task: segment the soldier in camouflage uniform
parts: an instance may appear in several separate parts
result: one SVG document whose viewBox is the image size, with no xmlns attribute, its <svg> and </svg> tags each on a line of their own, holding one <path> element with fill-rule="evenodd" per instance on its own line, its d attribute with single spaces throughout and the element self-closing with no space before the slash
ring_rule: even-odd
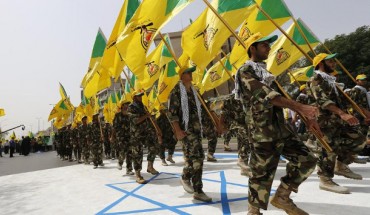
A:
<svg viewBox="0 0 370 215">
<path fill-rule="evenodd" d="M 163 143 L 160 145 L 159 154 L 163 166 L 168 166 L 167 162 L 166 161 L 167 160 L 171 163 L 176 163 L 173 159 L 173 155 L 175 150 L 175 148 L 177 141 L 174 136 L 174 134 L 172 126 L 169 121 L 168 117 L 166 115 L 168 111 L 164 108 L 163 107 L 160 111 L 160 115 L 157 119 L 157 122 L 159 127 L 162 132 Z M 165 150 L 168 149 L 168 155 L 166 160 L 165 160 Z"/>
<path fill-rule="evenodd" d="M 351 178 L 357 179 L 361 179 L 361 176 L 352 172 L 348 166 L 353 160 L 353 155 L 359 152 L 363 148 L 363 144 L 365 140 L 365 135 L 360 132 L 358 119 L 352 115 L 345 112 L 349 108 L 349 104 L 337 88 L 336 78 L 329 74 L 335 70 L 336 63 L 334 59 L 336 54 L 329 55 L 322 53 L 314 58 L 313 66 L 316 68 L 313 75 L 307 84 L 316 100 L 315 104 L 319 106 L 320 110 L 320 115 L 318 119 L 321 129 L 327 138 L 328 142 L 333 150 L 333 152 L 327 152 L 323 149 L 319 156 L 318 169 L 318 173 L 320 180 L 320 189 L 338 193 L 350 193 L 348 188 L 340 186 L 333 182 L 334 171 L 338 174 Z M 335 160 L 338 155 L 337 162 Z"/>
<path fill-rule="evenodd" d="M 78 135 L 79 143 L 82 149 L 82 153 L 84 162 L 84 164 L 88 164 L 90 163 L 89 158 L 90 160 L 90 145 L 89 141 L 90 137 L 89 138 L 90 133 L 89 131 L 89 127 L 87 123 L 87 116 L 84 116 L 82 119 L 82 123 L 78 128 Z"/>
<path fill-rule="evenodd" d="M 228 99 L 224 101 L 224 104 L 222 110 L 221 120 L 225 126 L 226 125 L 228 130 L 235 131 L 237 135 L 238 151 L 238 164 L 242 169 L 240 174 L 247 176 L 251 176 L 249 166 L 248 167 L 250 150 L 248 137 L 249 138 L 247 127 L 246 119 L 246 115 L 244 111 L 243 112 L 243 107 L 240 101 L 235 99 L 234 95 L 231 95 Z"/>
<path fill-rule="evenodd" d="M 207 161 L 212 162 L 217 162 L 217 160 L 214 156 L 214 154 L 216 150 L 218 134 L 216 128 L 209 115 L 206 111 L 203 111 L 202 114 L 203 135 L 207 139 L 208 143 L 208 150 L 207 157 Z M 209 108 L 209 104 L 207 101 L 207 105 Z M 211 111 L 211 114 L 215 114 L 214 112 L 212 113 Z"/>
<path fill-rule="evenodd" d="M 72 129 L 71 133 L 71 137 L 73 148 L 73 152 L 75 160 L 79 163 L 81 163 L 81 152 L 82 148 L 80 142 L 79 144 L 78 132 L 78 128 L 80 124 L 81 123 L 77 123 L 76 127 Z"/>
<path fill-rule="evenodd" d="M 318 113 L 318 109 L 312 106 L 304 105 L 292 100 L 288 100 L 281 95 L 274 80 L 277 78 L 266 70 L 266 65 L 263 61 L 267 59 L 270 51 L 270 44 L 277 39 L 276 35 L 268 37 L 262 37 L 260 33 L 256 33 L 249 38 L 246 42 L 250 59 L 237 72 L 235 83 L 235 88 L 236 98 L 241 100 L 244 110 L 248 116 L 249 128 L 251 135 L 251 156 L 249 165 L 253 176 L 249 178 L 248 211 L 249 215 L 260 214 L 260 209 L 267 209 L 272 184 L 281 155 L 285 157 L 288 161 L 286 169 L 286 175 L 281 178 L 281 182 L 272 199 L 271 204 L 278 208 L 285 210 L 289 214 L 308 214 L 301 209 L 297 207 L 289 197 L 291 192 L 297 192 L 299 186 L 313 171 L 315 167 L 316 159 L 306 146 L 303 144 L 285 124 L 282 108 L 287 108 L 299 112 L 304 116 L 310 119 L 309 124 L 310 130 L 314 125 L 314 128 L 319 130 L 318 125 L 314 118 Z"/>
<path fill-rule="evenodd" d="M 94 165 L 94 169 L 98 168 L 98 165 L 103 166 L 104 166 L 103 159 L 103 143 L 102 145 L 103 139 L 101 125 L 99 121 L 99 113 L 98 113 L 94 115 L 93 116 L 93 120 L 89 127 L 89 140 L 91 153 L 92 157 L 92 161 Z"/>
<path fill-rule="evenodd" d="M 169 103 L 169 117 L 174 127 L 176 138 L 182 142 L 182 147 L 185 163 L 182 174 L 181 182 L 185 191 L 189 193 L 193 193 L 193 198 L 202 201 L 211 202 L 212 198 L 208 197 L 203 191 L 202 175 L 203 171 L 203 162 L 205 157 L 202 145 L 202 110 L 201 103 L 197 97 L 197 93 L 192 84 L 192 72 L 195 71 L 195 67 L 189 68 L 180 68 L 179 74 L 180 76 L 180 81 L 171 92 Z"/>
<path fill-rule="evenodd" d="M 157 138 L 156 131 L 149 118 L 151 115 L 146 111 L 144 106 L 142 102 L 143 91 L 137 91 L 133 93 L 133 103 L 129 105 L 128 113 L 130 120 L 130 139 L 132 150 L 132 155 L 136 177 L 137 183 L 142 184 L 146 183 L 142 176 L 140 172 L 142 168 L 143 154 L 143 146 L 146 145 L 148 149 L 148 154 L 147 158 L 148 162 L 147 172 L 155 175 L 159 172 L 155 170 L 153 166 L 154 160 L 158 151 L 158 143 Z M 159 133 L 158 136 L 162 136 Z"/>
<path fill-rule="evenodd" d="M 104 124 L 104 118 L 102 118 L 101 121 L 103 125 L 102 126 L 103 133 L 104 145 L 104 153 L 106 158 L 108 159 L 112 158 L 110 157 L 111 153 L 111 143 L 112 131 L 112 127 L 109 122 L 105 122 Z"/>
<path fill-rule="evenodd" d="M 130 139 L 130 122 L 129 117 L 127 111 L 129 103 L 130 102 L 125 102 L 121 104 L 120 111 L 116 113 L 113 121 L 113 125 L 115 136 L 116 134 L 115 140 L 117 147 L 117 152 L 119 153 L 118 160 L 118 169 L 122 171 L 122 166 L 124 161 L 126 160 L 126 174 L 129 175 L 133 175 L 132 159 L 131 152 L 132 154 Z"/>
<path fill-rule="evenodd" d="M 60 138 L 59 150 L 60 158 L 61 160 L 65 160 L 66 158 L 66 143 L 65 139 L 66 133 L 66 127 L 61 127 L 63 128 L 60 128 L 58 132 L 60 136 L 59 138 Z"/>
<path fill-rule="evenodd" d="M 366 115 L 368 115 L 370 110 L 370 95 L 367 91 L 368 86 L 367 76 L 364 74 L 359 74 L 356 78 L 357 86 L 353 87 L 349 93 L 349 94 L 352 99 L 363 111 Z M 369 130 L 369 123 L 365 121 L 361 115 L 357 112 L 356 111 L 355 116 L 360 119 L 362 120 L 360 122 L 361 126 L 360 126 L 362 134 L 367 134 Z M 362 160 L 356 157 L 354 161 L 354 162 L 359 163 L 366 163 L 366 160 Z M 363 147 L 365 148 L 359 153 L 361 154 L 365 154 L 369 147 L 370 149 L 369 145 Z"/>
<path fill-rule="evenodd" d="M 73 147 L 72 142 L 72 135 L 71 124 L 68 124 L 66 127 L 64 138 L 65 146 L 65 154 L 67 160 L 71 162 L 73 161 L 72 156 Z"/>
</svg>

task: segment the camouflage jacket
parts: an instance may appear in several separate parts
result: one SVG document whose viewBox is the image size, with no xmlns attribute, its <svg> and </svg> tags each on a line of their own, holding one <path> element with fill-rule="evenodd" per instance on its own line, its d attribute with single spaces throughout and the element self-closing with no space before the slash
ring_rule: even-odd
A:
<svg viewBox="0 0 370 215">
<path fill-rule="evenodd" d="M 313 105 L 318 105 L 320 109 L 320 112 L 319 121 L 321 121 L 321 119 L 330 118 L 334 119 L 337 118 L 334 113 L 333 113 L 325 108 L 329 105 L 333 104 L 340 108 L 340 109 L 345 110 L 349 107 L 347 102 L 343 97 L 343 96 L 339 91 L 336 95 L 336 90 L 326 81 L 319 74 L 315 73 L 314 72 L 313 78 L 312 76 L 307 84 L 307 85 L 310 89 L 316 102 L 315 104 L 311 103 Z"/>
<path fill-rule="evenodd" d="M 153 132 L 154 128 L 150 121 L 149 117 L 143 121 L 139 123 L 138 124 L 138 119 L 146 114 L 147 112 L 144 107 L 143 103 L 134 102 L 129 105 L 128 109 L 128 113 L 130 124 L 130 136 L 133 140 L 138 139 L 144 138 L 147 136 L 144 134 L 150 134 Z"/>
<path fill-rule="evenodd" d="M 179 124 L 181 129 L 185 131 L 185 124 L 183 120 L 183 116 L 181 104 L 181 94 L 180 90 L 179 83 L 177 83 L 171 92 L 169 98 L 169 117 L 171 121 L 172 122 L 177 121 Z M 189 116 L 188 131 L 191 133 L 200 134 L 201 132 L 201 127 L 198 116 L 196 103 L 193 92 L 192 91 L 188 92 L 187 91 L 188 100 L 189 112 Z"/>
<path fill-rule="evenodd" d="M 71 131 L 71 140 L 73 145 L 75 145 L 79 143 L 78 138 L 78 128 L 76 127 L 77 128 L 73 128 Z"/>
<path fill-rule="evenodd" d="M 161 113 L 159 117 L 157 119 L 157 123 L 162 132 L 162 138 L 164 139 L 168 138 L 172 138 L 174 134 L 172 127 L 166 115 Z"/>
<path fill-rule="evenodd" d="M 358 87 L 354 87 L 349 91 L 349 95 L 354 102 L 360 107 L 365 109 L 370 110 L 369 105 L 367 98 L 367 93 L 365 88 L 365 91 L 361 90 L 360 87 L 356 86 Z M 363 118 L 356 110 L 354 114 L 358 119 L 362 119 L 363 121 Z"/>
<path fill-rule="evenodd" d="M 285 138 L 292 134 L 285 125 L 284 120 L 283 112 L 282 108 L 278 107 L 272 105 L 271 100 L 281 95 L 278 91 L 275 83 L 272 83 L 270 87 L 263 83 L 264 80 L 257 75 L 257 71 L 251 66 L 245 64 L 237 71 L 236 78 L 237 84 L 239 84 L 241 96 L 241 101 L 248 117 L 249 128 L 253 141 L 260 142 L 270 142 L 284 138 Z M 265 68 L 265 64 L 261 63 L 254 63 L 257 69 Z"/>
<path fill-rule="evenodd" d="M 130 123 L 129 116 L 124 114 L 120 112 L 118 112 L 117 114 L 116 112 L 113 122 L 113 127 L 115 131 L 117 140 L 119 138 L 121 138 L 128 139 L 130 136 Z"/>
<path fill-rule="evenodd" d="M 101 135 L 100 124 L 98 123 L 94 123 L 93 121 L 93 123 L 89 125 L 89 133 L 90 145 L 99 145 L 103 144 L 101 142 Z"/>
<path fill-rule="evenodd" d="M 104 142 L 110 142 L 110 140 L 112 133 L 112 126 L 110 124 L 104 123 L 104 125 L 102 125 L 102 129 L 104 138 Z"/>
<path fill-rule="evenodd" d="M 79 143 L 83 146 L 84 146 L 88 145 L 89 135 L 89 127 L 88 125 L 84 126 L 86 125 L 83 125 L 83 124 L 78 127 L 78 133 Z"/>
<path fill-rule="evenodd" d="M 247 126 L 246 125 L 246 115 L 243 109 L 243 107 L 241 101 L 235 99 L 234 95 L 231 95 L 229 99 L 225 100 L 223 106 L 222 110 L 222 114 L 224 118 L 225 123 L 229 130 Z"/>
</svg>

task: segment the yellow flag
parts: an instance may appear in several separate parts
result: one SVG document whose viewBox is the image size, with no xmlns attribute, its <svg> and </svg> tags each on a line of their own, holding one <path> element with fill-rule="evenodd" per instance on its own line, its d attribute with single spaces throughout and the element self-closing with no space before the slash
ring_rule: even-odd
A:
<svg viewBox="0 0 370 215">
<path fill-rule="evenodd" d="M 146 90 L 152 87 L 155 81 L 157 81 L 160 75 L 160 71 L 164 65 L 168 63 L 173 59 L 167 47 L 163 41 L 161 41 L 154 51 L 148 56 L 145 63 L 142 67 L 141 71 L 144 71 L 143 74 L 139 80 L 142 87 L 142 88 Z M 166 36 L 165 38 L 167 42 L 167 44 L 170 44 L 169 38 Z"/>
<path fill-rule="evenodd" d="M 111 85 L 111 81 L 110 76 L 107 70 L 101 69 L 100 70 L 99 62 L 96 62 L 96 64 L 93 69 L 90 76 L 86 81 L 86 84 L 84 90 L 84 95 L 88 98 L 90 98 L 95 95 L 100 91 L 104 89 L 109 87 Z"/>
<path fill-rule="evenodd" d="M 276 75 L 280 74 L 286 70 L 293 64 L 300 59 L 303 55 L 295 45 L 283 35 L 272 45 L 271 49 L 270 54 L 267 60 L 267 68 L 272 74 Z M 286 32 L 306 53 L 310 51 L 309 47 L 306 43 L 304 38 L 295 24 L 293 23 Z M 311 45 L 312 48 L 316 47 L 319 43 L 319 41 L 317 38 L 307 27 L 299 18 L 297 22 L 300 27 Z"/>
<path fill-rule="evenodd" d="M 179 80 L 179 76 L 176 70 L 177 65 L 176 64 L 174 60 L 167 64 L 159 79 L 158 86 L 158 92 L 157 96 L 160 103 L 162 103 L 166 102 L 171 91 L 175 86 Z"/>
<path fill-rule="evenodd" d="M 224 43 L 232 34 L 218 17 L 208 8 L 182 33 L 182 47 L 185 53 L 197 66 L 201 70 L 205 69 L 209 63 L 218 53 Z M 255 7 L 254 0 L 214 0 L 212 3 L 213 8 L 215 8 L 220 16 L 230 25 L 232 29 L 236 30 L 246 17 L 248 17 Z"/>
<path fill-rule="evenodd" d="M 200 94 L 202 94 L 205 92 L 215 88 L 221 85 L 231 78 L 230 76 L 232 71 L 232 67 L 229 61 L 228 57 L 225 57 L 211 67 L 207 72 L 204 78 L 203 77 L 202 85 L 200 89 Z M 228 71 L 228 72 L 224 69 L 225 67 Z"/>
<path fill-rule="evenodd" d="M 5 110 L 4 109 L 0 109 L 0 117 L 3 116 L 5 116 Z"/>
<path fill-rule="evenodd" d="M 264 36 L 267 36 L 276 30 L 278 28 L 256 7 L 249 17 L 245 20 L 240 29 L 238 35 L 244 42 L 252 35 L 259 32 Z M 291 17 L 291 13 L 288 8 L 285 4 L 283 0 L 256 0 L 256 2 L 274 21 L 274 22 L 280 26 L 287 22 Z M 247 52 L 241 44 L 236 40 L 230 56 L 230 62 L 238 68 L 248 60 Z"/>
<path fill-rule="evenodd" d="M 134 14 L 140 4 L 139 0 L 125 0 L 118 16 L 116 22 L 112 31 L 102 58 L 101 63 L 102 68 L 109 70 L 109 75 L 115 79 L 119 78 L 121 73 L 124 66 L 124 62 L 116 48 L 115 45 L 120 32 L 122 32 Z"/>
<path fill-rule="evenodd" d="M 293 70 L 290 74 L 294 77 L 291 77 L 291 83 L 295 82 L 296 80 L 300 82 L 307 82 L 313 75 L 314 71 L 314 67 L 312 66 L 307 66 L 309 67 L 300 68 Z"/>
<path fill-rule="evenodd" d="M 174 16 L 194 0 L 144 0 L 140 5 L 134 15 L 121 33 L 117 41 L 116 46 L 126 64 L 135 75 L 140 79 L 143 71 L 140 71 L 141 65 L 145 64 L 147 51 L 150 46 L 153 39 L 158 31 Z"/>
<path fill-rule="evenodd" d="M 62 98 L 62 99 L 66 99 L 68 97 L 66 92 L 62 84 L 60 82 L 59 84 L 60 86 L 59 91 Z"/>
</svg>

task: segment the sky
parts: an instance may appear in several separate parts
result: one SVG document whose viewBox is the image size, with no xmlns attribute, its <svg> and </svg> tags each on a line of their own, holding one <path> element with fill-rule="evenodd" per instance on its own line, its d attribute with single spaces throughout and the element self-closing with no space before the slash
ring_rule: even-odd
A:
<svg viewBox="0 0 370 215">
<path fill-rule="evenodd" d="M 5 130 L 22 124 L 26 126 L 25 132 L 20 129 L 15 130 L 17 136 L 26 134 L 30 131 L 35 132 L 46 129 L 51 125 L 47 120 L 52 107 L 60 100 L 59 89 L 59 82 L 62 83 L 73 104 L 77 106 L 80 102 L 80 83 L 87 70 L 93 45 L 99 26 L 108 39 L 124 0 L 0 0 L 0 108 L 5 108 L 6 116 L 0 118 L 0 128 Z M 364 25 L 370 25 L 370 0 L 364 0 L 350 1 L 346 0 L 284 0 L 295 18 L 301 18 L 311 29 L 321 41 L 334 38 L 337 34 L 347 34 Z M 162 33 L 180 31 L 189 24 L 189 19 L 195 20 L 205 8 L 203 0 L 195 0 L 163 28 Z"/>
</svg>

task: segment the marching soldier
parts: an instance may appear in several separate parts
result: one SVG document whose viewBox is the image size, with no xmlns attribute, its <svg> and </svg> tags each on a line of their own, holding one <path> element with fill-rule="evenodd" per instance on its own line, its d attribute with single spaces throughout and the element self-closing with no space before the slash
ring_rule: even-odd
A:
<svg viewBox="0 0 370 215">
<path fill-rule="evenodd" d="M 144 92 L 140 91 L 135 91 L 133 94 L 133 102 L 129 105 L 128 109 L 128 113 L 130 120 L 130 139 L 132 150 L 132 155 L 136 177 L 136 182 L 140 184 L 145 184 L 146 182 L 141 175 L 142 164 L 143 158 L 143 146 L 146 145 L 148 149 L 148 154 L 147 158 L 148 162 L 147 172 L 154 175 L 158 174 L 158 171 L 154 169 L 153 164 L 157 153 L 158 145 L 157 137 L 155 129 L 149 119 L 152 116 L 145 109 L 142 99 Z M 161 134 L 158 134 L 158 139 L 160 139 Z"/>
<path fill-rule="evenodd" d="M 78 129 L 80 125 L 79 121 L 76 126 L 71 131 L 71 137 L 73 148 L 73 152 L 75 160 L 79 163 L 81 163 L 81 145 L 79 141 L 78 134 Z"/>
<path fill-rule="evenodd" d="M 130 135 L 130 122 L 127 110 L 129 105 L 129 101 L 122 101 L 121 104 L 120 111 L 116 113 L 113 121 L 113 125 L 117 147 L 117 151 L 119 155 L 118 158 L 118 169 L 122 171 L 122 166 L 124 161 L 126 160 L 126 174 L 129 175 L 133 175 L 135 174 L 131 171 L 133 170 L 132 163 L 132 158 L 131 154 L 132 152 L 131 148 Z"/>
<path fill-rule="evenodd" d="M 90 146 L 91 153 L 92 157 L 92 161 L 94 166 L 93 168 L 95 169 L 99 166 L 97 165 L 104 166 L 103 159 L 103 143 L 102 145 L 103 139 L 102 132 L 100 123 L 99 122 L 99 113 L 97 113 L 93 115 L 93 120 L 89 130 Z"/>
<path fill-rule="evenodd" d="M 191 68 L 181 68 L 179 72 L 180 80 L 171 92 L 169 103 L 169 115 L 171 122 L 174 126 L 176 138 L 182 142 L 182 147 L 185 163 L 181 178 L 181 182 L 185 191 L 192 194 L 194 199 L 206 202 L 211 202 L 212 198 L 208 197 L 203 191 L 202 175 L 203 171 L 203 162 L 205 157 L 202 145 L 202 110 L 201 103 L 197 96 L 197 93 L 192 84 L 192 74 L 195 70 L 195 66 Z"/>
<path fill-rule="evenodd" d="M 330 75 L 334 70 L 336 65 L 335 58 L 336 54 L 329 55 L 324 53 L 316 55 L 313 61 L 313 65 L 315 69 L 313 77 L 309 80 L 308 84 L 320 109 L 320 115 L 318 119 L 320 127 L 327 138 L 329 143 L 333 150 L 330 154 L 323 149 L 319 156 L 318 169 L 318 175 L 320 179 L 320 183 L 319 188 L 327 191 L 345 194 L 350 193 L 348 189 L 333 182 L 334 173 L 350 178 L 359 179 L 363 177 L 351 171 L 348 166 L 353 160 L 353 155 L 361 151 L 365 140 L 365 136 L 359 128 L 359 120 L 354 116 L 346 112 L 349 105 L 337 87 L 336 77 Z"/>
<path fill-rule="evenodd" d="M 82 119 L 82 123 L 78 128 L 78 134 L 79 144 L 80 144 L 82 148 L 82 152 L 84 163 L 84 164 L 88 164 L 90 163 L 89 158 L 90 160 L 90 145 L 89 141 L 90 137 L 89 138 L 90 133 L 89 131 L 89 127 L 87 123 L 87 116 L 83 116 Z"/>
<path fill-rule="evenodd" d="M 105 157 L 108 159 L 112 158 L 111 157 L 111 141 L 112 131 L 112 127 L 109 122 L 105 122 L 104 124 L 104 118 L 102 118 L 101 121 L 103 125 L 102 125 L 104 141 L 104 149 Z"/>
<path fill-rule="evenodd" d="M 272 197 L 271 204 L 278 208 L 282 209 L 289 214 L 308 214 L 296 206 L 289 197 L 292 191 L 297 193 L 299 185 L 314 171 L 316 160 L 314 156 L 304 144 L 296 137 L 292 131 L 287 128 L 285 123 L 282 108 L 287 108 L 300 113 L 309 119 L 309 129 L 315 128 L 319 130 L 317 123 L 314 119 L 318 112 L 317 108 L 299 103 L 285 98 L 280 94 L 275 81 L 276 77 L 266 70 L 266 65 L 263 61 L 267 59 L 270 51 L 270 44 L 277 39 L 276 35 L 268 37 L 262 37 L 260 33 L 256 33 L 249 38 L 246 42 L 248 55 L 250 58 L 237 72 L 235 83 L 236 98 L 241 100 L 245 113 L 250 117 L 249 121 L 251 137 L 251 156 L 249 165 L 253 176 L 249 178 L 248 211 L 248 215 L 260 214 L 260 209 L 267 209 L 269 197 L 273 180 L 279 161 L 280 155 L 284 156 L 289 162 L 286 169 L 286 175 L 281 178 L 281 182 L 274 196 Z"/>
<path fill-rule="evenodd" d="M 160 111 L 160 115 L 157 119 L 157 122 L 159 127 L 162 132 L 163 137 L 163 142 L 160 146 L 159 156 L 162 162 L 163 167 L 164 166 L 168 166 L 166 160 L 170 162 L 171 163 L 176 163 L 173 159 L 173 155 L 174 153 L 177 140 L 175 139 L 173 130 L 168 118 L 166 115 L 168 111 L 167 110 L 167 109 L 161 107 Z M 165 150 L 168 149 L 168 155 L 166 159 L 165 158 Z"/>
</svg>

